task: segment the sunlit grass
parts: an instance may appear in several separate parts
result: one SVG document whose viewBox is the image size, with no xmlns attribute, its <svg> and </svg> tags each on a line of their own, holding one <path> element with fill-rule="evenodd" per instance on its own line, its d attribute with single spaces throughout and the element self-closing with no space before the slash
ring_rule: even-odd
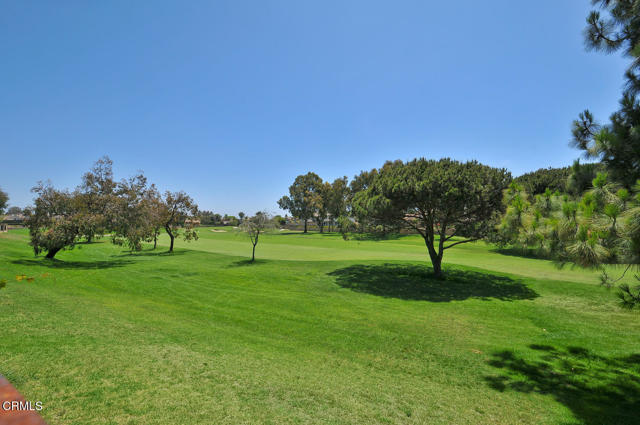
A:
<svg viewBox="0 0 640 425">
<path fill-rule="evenodd" d="M 431 279 L 424 246 L 419 238 L 407 237 L 384 241 L 344 241 L 337 235 L 278 234 L 264 238 L 258 246 L 256 264 L 246 263 L 252 247 L 240 234 L 202 230 L 200 241 L 179 245 L 175 255 L 165 255 L 163 247 L 132 255 L 104 241 L 80 246 L 52 262 L 33 257 L 22 231 L 0 235 L 0 278 L 8 282 L 0 292 L 0 371 L 30 399 L 43 401 L 45 418 L 52 424 L 375 423 L 552 423 L 638 423 L 636 406 L 640 403 L 640 373 L 638 367 L 640 315 L 618 309 L 614 294 L 598 286 L 595 272 L 558 270 L 549 262 L 500 254 L 485 244 L 462 245 L 446 252 L 445 281 Z"/>
</svg>

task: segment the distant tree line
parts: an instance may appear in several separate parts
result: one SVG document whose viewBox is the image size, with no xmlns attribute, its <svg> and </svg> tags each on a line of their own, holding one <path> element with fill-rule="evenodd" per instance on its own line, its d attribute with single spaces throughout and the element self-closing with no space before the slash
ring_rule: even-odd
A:
<svg viewBox="0 0 640 425">
<path fill-rule="evenodd" d="M 32 190 L 36 195 L 33 206 L 25 209 L 26 221 L 30 236 L 30 243 L 36 254 L 45 253 L 46 258 L 54 258 L 59 251 L 72 248 L 82 240 L 89 242 L 108 234 L 114 244 L 125 245 L 134 251 L 141 250 L 143 242 L 154 242 L 154 250 L 157 245 L 157 239 L 161 231 L 165 231 L 170 239 L 169 252 L 173 252 L 175 239 L 180 236 L 187 240 L 197 239 L 194 223 L 198 209 L 192 198 L 183 192 L 166 192 L 162 195 L 154 184 L 149 184 L 143 173 L 117 182 L 114 178 L 111 160 L 106 156 L 97 161 L 92 169 L 83 175 L 81 183 L 74 191 L 56 189 L 49 183 L 40 182 Z"/>
<path fill-rule="evenodd" d="M 535 196 L 544 193 L 548 189 L 554 192 L 567 193 L 577 197 L 587 190 L 591 188 L 593 179 L 596 177 L 597 173 L 606 171 L 605 165 L 599 162 L 593 163 L 581 163 L 580 160 L 576 160 L 571 167 L 553 168 L 544 168 L 516 177 L 512 180 L 528 193 Z"/>
<path fill-rule="evenodd" d="M 232 226 L 238 226 L 244 216 L 244 213 L 238 213 L 243 217 L 239 218 L 225 214 L 223 215 L 206 210 L 204 210 L 199 212 L 198 216 L 202 225 L 217 226 L 223 226 L 227 225 Z"/>
</svg>

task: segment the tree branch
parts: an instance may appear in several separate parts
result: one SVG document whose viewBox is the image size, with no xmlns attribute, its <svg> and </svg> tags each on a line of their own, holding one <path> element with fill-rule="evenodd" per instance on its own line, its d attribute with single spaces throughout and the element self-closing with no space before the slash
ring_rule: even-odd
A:
<svg viewBox="0 0 640 425">
<path fill-rule="evenodd" d="M 472 242 L 482 239 L 480 238 L 471 238 L 473 239 L 469 239 L 456 242 L 444 247 L 445 250 L 457 245 L 464 243 Z"/>
</svg>

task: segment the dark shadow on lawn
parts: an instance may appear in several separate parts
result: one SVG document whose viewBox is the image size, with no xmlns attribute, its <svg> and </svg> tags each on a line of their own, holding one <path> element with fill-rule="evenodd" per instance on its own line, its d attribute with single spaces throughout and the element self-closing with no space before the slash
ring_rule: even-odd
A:
<svg viewBox="0 0 640 425">
<path fill-rule="evenodd" d="M 520 248 L 495 248 L 490 250 L 490 252 L 496 253 L 501 255 L 517 257 L 537 259 L 551 259 L 547 257 L 538 253 L 538 250 L 534 249 L 528 249 L 524 250 Z"/>
<path fill-rule="evenodd" d="M 130 258 L 138 256 L 150 257 L 169 256 L 183 255 L 187 252 L 186 250 L 182 251 L 176 251 L 172 252 L 155 250 L 150 250 L 148 251 L 127 251 L 124 253 L 117 256 L 120 257 L 130 257 Z"/>
<path fill-rule="evenodd" d="M 245 259 L 241 260 L 235 261 L 231 263 L 226 267 L 240 267 L 255 266 L 268 263 L 270 262 L 269 260 L 261 259 L 257 259 L 253 261 L 249 259 Z"/>
<path fill-rule="evenodd" d="M 102 269 L 120 267 L 133 263 L 133 261 L 121 259 L 94 261 L 65 261 L 54 259 L 46 259 L 32 259 L 12 260 L 13 264 L 28 266 L 36 266 L 60 269 Z"/>
<path fill-rule="evenodd" d="M 349 234 L 350 239 L 357 241 L 376 241 L 393 240 L 397 240 L 405 237 L 409 235 L 395 233 L 383 234 L 369 233 L 357 234 L 359 233 Z"/>
<path fill-rule="evenodd" d="M 385 264 L 381 265 L 355 265 L 333 271 L 328 275 L 335 276 L 337 285 L 360 292 L 386 297 L 390 297 L 411 300 L 422 300 L 436 302 L 445 302 L 470 298 L 491 299 L 497 299 L 505 301 L 534 299 L 539 295 L 521 282 L 507 277 L 472 271 L 453 269 L 443 270 L 444 277 L 440 279 L 434 277 L 431 267 L 420 265 L 412 265 Z"/>
<path fill-rule="evenodd" d="M 605 424 L 640 424 L 640 413 L 638 409 L 640 405 L 640 354 L 634 354 L 624 357 L 608 358 L 597 355 L 582 347 L 570 347 L 566 349 L 557 349 L 551 346 L 534 344 L 528 347 L 538 353 L 532 353 L 535 360 L 519 357 L 510 351 L 495 352 L 488 364 L 503 371 L 502 375 L 484 377 L 490 387 L 500 392 L 511 391 L 530 393 L 548 394 L 571 410 L 581 422 L 588 425 Z"/>
</svg>

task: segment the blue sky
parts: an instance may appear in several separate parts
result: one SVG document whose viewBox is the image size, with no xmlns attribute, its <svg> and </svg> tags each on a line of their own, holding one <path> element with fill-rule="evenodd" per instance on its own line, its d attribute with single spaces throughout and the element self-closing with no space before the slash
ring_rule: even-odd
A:
<svg viewBox="0 0 640 425">
<path fill-rule="evenodd" d="M 569 147 L 571 121 L 587 106 L 603 121 L 616 109 L 626 62 L 621 57 L 585 52 L 582 31 L 591 1 L 577 0 L 523 2 L 510 0 L 412 1 L 159 1 L 149 2 L 113 1 L 5 2 L 0 17 L 0 186 L 9 193 L 13 205 L 25 206 L 31 202 L 30 188 L 39 180 L 51 179 L 55 186 L 73 188 L 96 159 L 105 154 L 114 159 L 117 178 L 128 177 L 140 169 L 163 190 L 185 190 L 197 200 L 201 208 L 223 213 L 277 211 L 276 204 L 296 175 L 312 170 L 327 180 L 380 166 L 387 160 L 419 157 L 472 159 L 511 170 L 514 175 L 543 167 L 569 165 L 580 153 Z"/>
</svg>

